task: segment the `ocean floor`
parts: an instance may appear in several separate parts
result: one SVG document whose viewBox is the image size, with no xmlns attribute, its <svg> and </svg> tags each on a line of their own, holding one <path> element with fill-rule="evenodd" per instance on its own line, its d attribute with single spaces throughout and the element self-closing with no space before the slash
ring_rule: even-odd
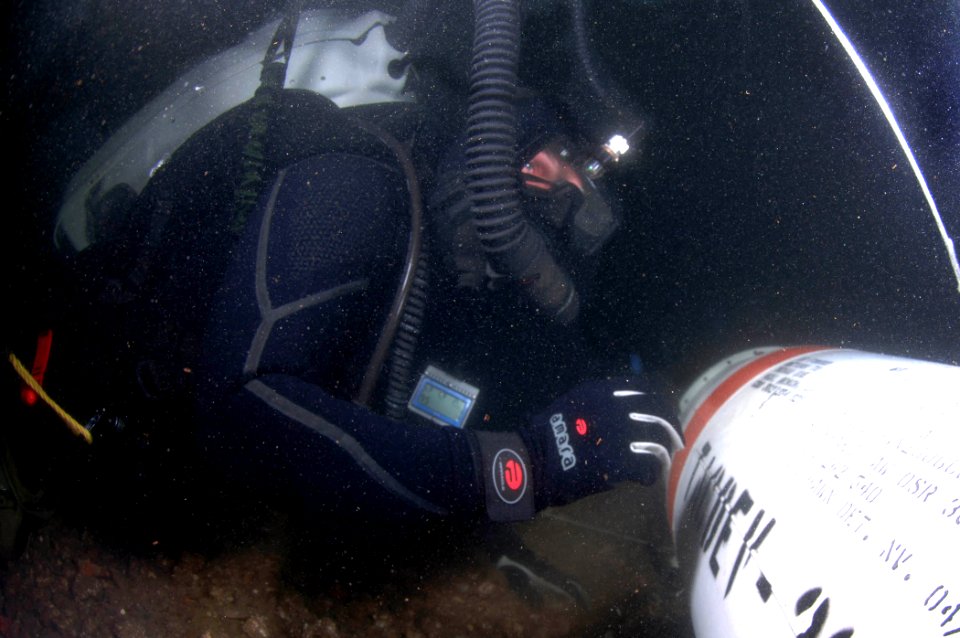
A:
<svg viewBox="0 0 960 638">
<path fill-rule="evenodd" d="M 53 515 L 33 528 L 19 552 L 0 570 L 0 636 L 7 638 L 144 638 L 151 637 L 220 638 L 331 638 L 343 636 L 414 637 L 502 636 L 506 637 L 615 636 L 690 637 L 684 592 L 676 580 L 660 487 L 625 486 L 563 508 L 545 511 L 533 521 L 486 536 L 402 555 L 375 556 L 368 547 L 352 567 L 329 569 L 322 547 L 312 547 L 310 560 L 298 556 L 295 525 L 276 511 L 243 522 L 241 532 L 218 544 L 167 541 L 165 533 L 152 540 L 148 529 L 129 534 L 92 523 L 82 517 Z M 309 575 L 327 569 L 333 577 L 314 579 Z"/>
</svg>

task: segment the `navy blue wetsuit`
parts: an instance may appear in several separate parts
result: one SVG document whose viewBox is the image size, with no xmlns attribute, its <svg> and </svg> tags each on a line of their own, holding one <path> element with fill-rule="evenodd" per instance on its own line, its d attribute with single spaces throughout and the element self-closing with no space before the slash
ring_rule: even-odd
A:
<svg viewBox="0 0 960 638">
<path fill-rule="evenodd" d="M 228 230 L 238 211 L 231 198 L 241 177 L 239 165 L 248 113 L 241 108 L 218 119 L 184 145 L 137 197 L 128 232 L 90 252 L 90 281 L 76 288 L 89 321 L 72 321 L 81 350 L 69 358 L 75 377 L 101 381 L 103 393 L 77 383 L 70 403 L 115 414 L 150 433 L 165 435 L 182 430 L 199 435 L 201 463 L 222 469 L 269 501 L 301 503 L 307 516 L 325 516 L 345 524 L 429 520 L 522 520 L 543 507 L 565 503 L 605 487 L 620 466 L 633 467 L 611 433 L 621 429 L 622 407 L 605 388 L 575 390 L 546 414 L 526 415 L 527 403 L 577 382 L 584 368 L 567 334 L 548 331 L 538 314 L 508 320 L 501 310 L 460 303 L 444 293 L 419 355 L 449 370 L 467 369 L 488 398 L 479 406 L 501 432 L 397 421 L 354 402 L 395 295 L 405 263 L 410 229 L 409 195 L 402 171 L 378 141 L 359 134 L 329 106 L 295 93 L 285 95 L 272 132 L 270 167 L 257 204 L 236 235 Z M 610 458 L 587 462 L 600 450 L 591 448 L 575 471 L 560 463 L 569 456 L 569 433 L 549 420 L 572 407 L 597 418 Z M 177 464 L 174 446 L 154 445 L 165 463 Z M 532 357 L 552 340 L 554 357 Z M 501 301 L 522 292 L 503 288 Z M 460 323 L 473 332 L 460 339 Z"/>
<path fill-rule="evenodd" d="M 476 473 L 471 446 L 462 430 L 423 424 L 405 424 L 384 418 L 350 401 L 394 294 L 403 260 L 409 223 L 404 182 L 398 168 L 360 155 L 333 153 L 309 158 L 282 170 L 262 195 L 260 206 L 250 219 L 227 268 L 223 286 L 215 294 L 211 320 L 204 339 L 203 378 L 198 406 L 206 452 L 254 483 L 282 494 L 297 494 L 314 510 L 333 513 L 351 511 L 366 519 L 437 515 L 476 516 L 483 510 L 482 485 Z"/>
</svg>

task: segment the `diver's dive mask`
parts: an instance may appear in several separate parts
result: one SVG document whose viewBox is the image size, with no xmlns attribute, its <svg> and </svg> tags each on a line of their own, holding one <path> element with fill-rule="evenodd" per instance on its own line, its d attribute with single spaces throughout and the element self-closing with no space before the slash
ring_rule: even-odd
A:
<svg viewBox="0 0 960 638">
<path fill-rule="evenodd" d="M 525 197 L 524 208 L 534 222 L 540 224 L 544 231 L 560 240 L 570 248 L 576 257 L 592 256 L 598 252 L 619 226 L 620 220 L 598 191 L 595 185 L 582 167 L 590 165 L 591 155 L 574 153 L 570 144 L 563 138 L 553 138 L 549 142 L 531 147 L 520 170 Z"/>
<path fill-rule="evenodd" d="M 584 259 L 595 256 L 619 226 L 620 219 L 597 189 L 594 180 L 605 169 L 619 158 L 610 155 L 607 162 L 599 163 L 597 151 L 580 151 L 566 138 L 555 136 L 541 139 L 528 146 L 519 169 L 523 198 L 522 209 L 529 222 L 537 226 L 548 239 L 549 248 L 559 260 L 569 266 L 581 265 Z M 440 174 L 437 188 L 432 194 L 428 205 L 432 209 L 431 216 L 445 245 L 450 268 L 456 273 L 458 286 L 466 288 L 499 287 L 506 279 L 490 266 L 481 246 L 474 224 L 463 174 L 456 170 Z"/>
</svg>

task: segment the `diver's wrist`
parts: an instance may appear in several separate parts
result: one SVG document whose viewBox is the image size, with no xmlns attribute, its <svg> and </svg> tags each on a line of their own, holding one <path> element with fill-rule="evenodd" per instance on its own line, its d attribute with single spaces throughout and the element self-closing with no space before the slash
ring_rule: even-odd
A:
<svg viewBox="0 0 960 638">
<path fill-rule="evenodd" d="M 475 456 L 483 491 L 487 515 L 492 521 L 503 522 L 527 520 L 533 517 L 536 511 L 531 457 L 526 444 L 517 432 L 485 431 L 472 431 L 472 437 L 476 452 Z"/>
</svg>

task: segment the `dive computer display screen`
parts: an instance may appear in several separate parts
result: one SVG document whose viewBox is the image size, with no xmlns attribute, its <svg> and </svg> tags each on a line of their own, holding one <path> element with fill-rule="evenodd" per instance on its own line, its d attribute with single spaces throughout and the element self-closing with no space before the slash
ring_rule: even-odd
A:
<svg viewBox="0 0 960 638">
<path fill-rule="evenodd" d="M 428 366 L 419 381 L 408 403 L 408 409 L 438 424 L 463 427 L 475 403 L 479 392 L 477 388 L 451 376 L 434 366 Z"/>
</svg>

